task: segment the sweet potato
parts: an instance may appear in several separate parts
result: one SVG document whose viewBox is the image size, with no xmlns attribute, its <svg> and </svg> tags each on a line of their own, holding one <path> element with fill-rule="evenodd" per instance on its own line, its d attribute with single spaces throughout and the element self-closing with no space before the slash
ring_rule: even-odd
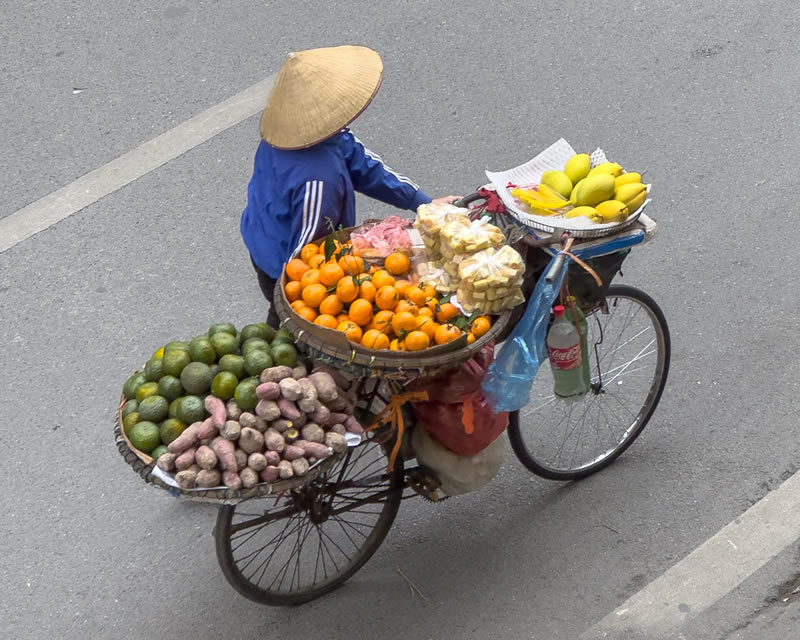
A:
<svg viewBox="0 0 800 640">
<path fill-rule="evenodd" d="M 259 399 L 264 400 L 276 400 L 280 397 L 281 393 L 278 383 L 274 382 L 266 382 L 259 385 L 256 389 L 256 394 Z"/>
<path fill-rule="evenodd" d="M 299 400 L 303 396 L 302 392 L 302 388 L 299 382 L 293 378 L 284 378 L 279 383 L 280 393 L 282 397 L 288 400 L 293 401 Z"/>
<path fill-rule="evenodd" d="M 276 482 L 279 478 L 279 470 L 277 465 L 274 466 L 270 465 L 260 472 L 260 477 L 262 481 L 270 483 Z"/>
<path fill-rule="evenodd" d="M 321 425 L 326 425 L 330 424 L 331 414 L 330 410 L 326 406 L 321 404 L 317 400 L 317 405 L 313 411 L 308 413 L 308 417 L 314 422 Z"/>
<path fill-rule="evenodd" d="M 294 471 L 291 462 L 287 460 L 281 460 L 278 466 L 279 477 L 282 479 L 286 479 L 290 478 L 294 476 Z"/>
<path fill-rule="evenodd" d="M 312 442 L 321 443 L 325 442 L 325 431 L 317 424 L 312 422 L 305 425 L 302 429 L 302 439 Z"/>
<path fill-rule="evenodd" d="M 329 428 L 329 432 L 339 434 L 343 436 L 347 433 L 346 429 L 343 424 L 338 423 L 333 425 Z"/>
<path fill-rule="evenodd" d="M 168 472 L 175 470 L 175 461 L 177 457 L 177 454 L 167 452 L 163 454 L 158 458 L 157 463 L 158 468 L 163 471 Z"/>
<path fill-rule="evenodd" d="M 247 463 L 247 467 L 254 471 L 259 472 L 266 468 L 267 464 L 267 460 L 264 454 L 259 452 L 256 452 L 249 455 Z"/>
<path fill-rule="evenodd" d="M 197 431 L 197 436 L 198 440 L 208 440 L 212 439 L 218 435 L 218 428 L 214 422 L 214 417 L 210 417 L 201 423 L 201 425 Z"/>
<path fill-rule="evenodd" d="M 303 476 L 308 470 L 310 465 L 304 457 L 300 457 L 291 461 L 292 468 L 295 476 Z"/>
<path fill-rule="evenodd" d="M 316 389 L 313 383 L 307 378 L 303 378 L 297 382 L 299 383 L 301 389 L 302 395 L 297 401 L 299 409 L 307 414 L 314 412 L 318 406 L 320 406 Z"/>
<path fill-rule="evenodd" d="M 288 460 L 290 461 L 304 456 L 305 452 L 303 448 L 292 445 L 287 445 L 282 453 L 283 460 Z"/>
<path fill-rule="evenodd" d="M 331 412 L 330 416 L 330 420 L 329 424 L 344 424 L 348 418 L 349 414 L 337 412 Z"/>
<path fill-rule="evenodd" d="M 308 371 L 305 365 L 299 364 L 293 368 L 292 373 L 292 377 L 297 380 L 304 378 L 308 375 Z"/>
<path fill-rule="evenodd" d="M 253 413 L 247 412 L 242 412 L 238 420 L 239 423 L 242 428 L 247 427 L 255 428 L 256 423 L 256 417 Z"/>
<path fill-rule="evenodd" d="M 347 399 L 344 395 L 335 397 L 335 399 L 326 403 L 329 409 L 333 412 L 348 412 L 352 409 Z"/>
<path fill-rule="evenodd" d="M 220 430 L 220 435 L 227 440 L 234 441 L 238 439 L 240 435 L 241 431 L 241 427 L 238 421 L 228 420 L 224 424 Z"/>
<path fill-rule="evenodd" d="M 324 444 L 314 443 L 303 440 L 299 440 L 294 443 L 293 447 L 302 449 L 304 453 L 305 457 L 314 457 L 318 459 L 323 459 L 329 457 L 332 453 L 328 446 Z"/>
<path fill-rule="evenodd" d="M 211 442 L 210 447 L 216 455 L 224 470 L 229 471 L 237 471 L 238 467 L 236 457 L 234 453 L 234 445 L 229 441 L 222 437 L 217 437 Z"/>
<path fill-rule="evenodd" d="M 234 489 L 238 489 L 242 487 L 242 482 L 239 473 L 235 471 L 224 471 L 222 475 L 222 482 L 226 487 Z"/>
<path fill-rule="evenodd" d="M 343 452 L 347 450 L 347 443 L 344 435 L 332 432 L 325 434 L 324 444 L 331 448 L 334 452 L 339 453 Z"/>
<path fill-rule="evenodd" d="M 196 477 L 195 483 L 198 487 L 209 488 L 219 486 L 221 478 L 220 472 L 215 469 L 213 470 L 201 470 Z"/>
<path fill-rule="evenodd" d="M 264 447 L 264 435 L 254 428 L 246 427 L 241 430 L 238 445 L 245 453 L 250 454 L 263 451 Z"/>
<path fill-rule="evenodd" d="M 276 400 L 260 400 L 257 404 L 255 410 L 256 414 L 268 422 L 277 419 L 281 417 L 282 413 L 279 405 L 280 399 Z"/>
<path fill-rule="evenodd" d="M 301 413 L 295 403 L 285 398 L 280 398 L 277 402 L 281 415 L 286 419 L 294 421 L 300 419 Z"/>
<path fill-rule="evenodd" d="M 175 466 L 178 471 L 181 471 L 187 469 L 195 463 L 196 447 L 192 446 L 178 455 L 175 460 Z"/>
<path fill-rule="evenodd" d="M 235 399 L 232 398 L 227 401 L 226 406 L 227 415 L 228 419 L 234 420 L 238 420 L 242 412 L 242 411 Z"/>
<path fill-rule="evenodd" d="M 279 453 L 283 451 L 286 445 L 282 434 L 272 429 L 268 429 L 264 435 L 266 448 L 270 451 L 274 451 Z"/>
<path fill-rule="evenodd" d="M 338 399 L 338 393 L 335 381 L 329 373 L 322 371 L 317 371 L 311 374 L 308 378 L 315 386 L 319 400 L 327 404 L 332 401 Z"/>
<path fill-rule="evenodd" d="M 179 486 L 184 489 L 190 489 L 194 487 L 198 471 L 190 468 L 178 472 L 175 476 L 175 479 Z"/>
<path fill-rule="evenodd" d="M 237 471 L 241 471 L 243 469 L 247 466 L 248 459 L 248 455 L 243 451 L 237 447 L 234 447 L 234 455 L 236 460 L 237 466 Z"/>
<path fill-rule="evenodd" d="M 268 466 L 277 466 L 280 461 L 280 453 L 276 451 L 265 451 L 264 454 Z"/>
<path fill-rule="evenodd" d="M 197 440 L 197 433 L 203 422 L 195 422 L 187 427 L 179 436 L 168 445 L 168 452 L 179 454 L 195 444 Z"/>
<path fill-rule="evenodd" d="M 293 421 L 280 418 L 282 419 L 275 420 L 270 423 L 270 427 L 281 433 L 293 427 Z"/>
<path fill-rule="evenodd" d="M 255 416 L 255 425 L 251 428 L 254 428 L 262 433 L 268 428 L 268 422 L 263 418 L 259 416 Z"/>
<path fill-rule="evenodd" d="M 242 470 L 239 474 L 241 481 L 241 485 L 245 488 L 251 488 L 258 484 L 260 480 L 259 475 L 257 471 L 249 467 Z"/>
<path fill-rule="evenodd" d="M 281 365 L 268 368 L 263 371 L 260 376 L 260 383 L 273 382 L 279 383 L 283 379 L 292 377 L 292 368 Z"/>
<path fill-rule="evenodd" d="M 348 432 L 360 435 L 364 434 L 364 429 L 360 423 L 352 416 L 348 416 L 343 424 Z"/>
<path fill-rule="evenodd" d="M 217 456 L 211 448 L 207 446 L 200 446 L 195 453 L 195 462 L 203 469 L 209 470 L 217 467 Z"/>
<path fill-rule="evenodd" d="M 222 400 L 212 395 L 207 395 L 204 400 L 204 405 L 206 409 L 211 415 L 214 426 L 220 429 L 224 425 L 227 418 L 227 408 Z"/>
<path fill-rule="evenodd" d="M 313 368 L 313 373 L 326 373 L 332 378 L 337 386 L 343 389 L 349 389 L 352 384 L 352 381 L 346 377 L 338 370 L 327 365 L 318 364 Z"/>
</svg>

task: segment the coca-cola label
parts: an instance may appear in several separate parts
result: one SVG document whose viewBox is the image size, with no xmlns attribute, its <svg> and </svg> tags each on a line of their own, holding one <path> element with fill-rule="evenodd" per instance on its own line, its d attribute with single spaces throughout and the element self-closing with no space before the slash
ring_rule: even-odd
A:
<svg viewBox="0 0 800 640">
<path fill-rule="evenodd" d="M 582 359 L 582 353 L 581 344 L 578 343 L 568 348 L 562 348 L 548 347 L 549 360 L 554 367 L 564 370 L 569 370 L 577 368 L 581 365 Z"/>
</svg>

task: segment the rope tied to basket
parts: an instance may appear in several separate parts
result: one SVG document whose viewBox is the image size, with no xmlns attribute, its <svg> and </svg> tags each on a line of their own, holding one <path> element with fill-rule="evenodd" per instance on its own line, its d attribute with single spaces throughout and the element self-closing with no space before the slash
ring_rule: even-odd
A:
<svg viewBox="0 0 800 640">
<path fill-rule="evenodd" d="M 402 413 L 402 407 L 407 402 L 424 402 L 429 400 L 429 395 L 427 391 L 421 391 L 417 392 L 407 392 L 393 396 L 390 401 L 386 406 L 376 417 L 372 424 L 365 431 L 373 431 L 379 428 L 381 425 L 389 423 L 396 434 L 396 441 L 390 454 L 387 467 L 387 471 L 391 472 L 393 468 L 402 445 L 404 435 L 405 427 L 404 419 Z"/>
<path fill-rule="evenodd" d="M 594 279 L 599 287 L 603 286 L 602 280 L 595 270 L 582 260 L 573 254 L 570 250 L 574 241 L 574 238 L 570 237 L 567 241 L 561 253 L 567 256 L 589 273 Z"/>
</svg>

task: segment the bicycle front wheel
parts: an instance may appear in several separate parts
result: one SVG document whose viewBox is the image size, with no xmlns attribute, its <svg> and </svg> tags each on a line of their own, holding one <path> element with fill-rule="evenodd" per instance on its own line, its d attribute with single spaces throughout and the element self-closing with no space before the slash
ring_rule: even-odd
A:
<svg viewBox="0 0 800 640">
<path fill-rule="evenodd" d="M 578 400 L 565 400 L 553 395 L 553 380 L 548 364 L 541 366 L 531 389 L 531 397 L 527 406 L 510 414 L 508 433 L 513 450 L 523 465 L 536 474 L 551 480 L 573 480 L 583 478 L 608 466 L 628 448 L 643 430 L 656 408 L 666 383 L 670 360 L 670 337 L 664 314 L 652 298 L 638 289 L 623 285 L 611 285 L 605 299 L 605 305 L 587 316 L 588 330 L 588 348 L 591 365 L 592 390 Z"/>
</svg>

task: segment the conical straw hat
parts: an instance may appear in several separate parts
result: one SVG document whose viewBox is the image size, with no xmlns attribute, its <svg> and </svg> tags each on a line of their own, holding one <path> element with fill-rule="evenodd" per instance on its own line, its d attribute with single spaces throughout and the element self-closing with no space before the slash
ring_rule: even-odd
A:
<svg viewBox="0 0 800 640">
<path fill-rule="evenodd" d="M 261 119 L 261 135 L 268 144 L 281 149 L 299 149 L 309 147 L 334 135 L 361 114 L 377 92 L 381 82 L 383 65 L 380 55 L 371 49 L 360 46 L 341 46 L 307 50 L 289 54 L 280 71 L 269 97 Z"/>
</svg>

